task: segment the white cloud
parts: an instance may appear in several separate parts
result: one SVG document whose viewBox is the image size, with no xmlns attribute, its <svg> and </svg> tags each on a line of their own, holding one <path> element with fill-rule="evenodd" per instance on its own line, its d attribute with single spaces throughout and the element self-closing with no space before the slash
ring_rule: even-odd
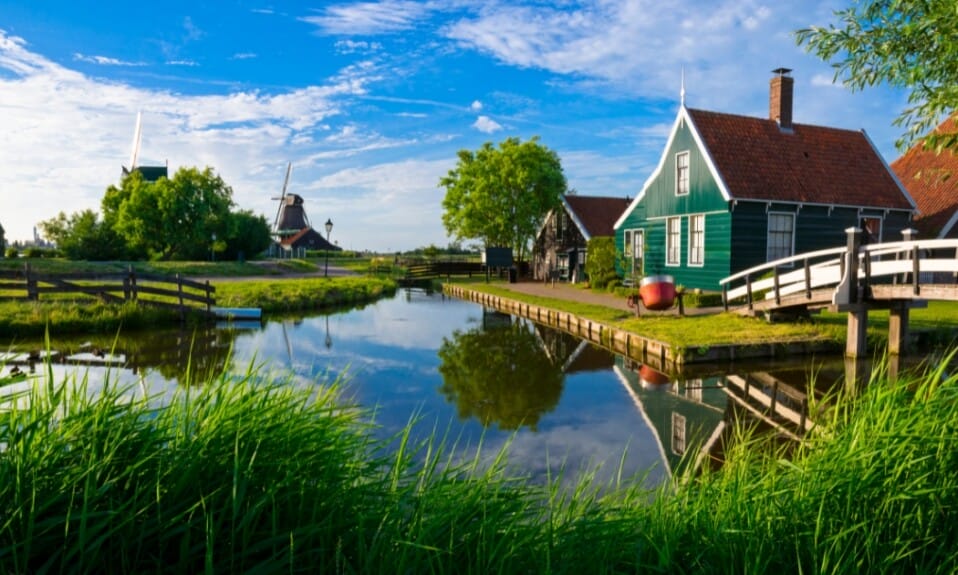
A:
<svg viewBox="0 0 958 575">
<path fill-rule="evenodd" d="M 98 210 L 105 187 L 118 181 L 121 165 L 128 160 L 136 112 L 143 110 L 143 134 L 140 156 L 144 164 L 169 162 L 172 172 L 181 166 L 213 166 L 234 189 L 234 199 L 242 208 L 269 215 L 275 209 L 268 199 L 280 186 L 286 161 L 290 160 L 289 140 L 314 129 L 341 113 L 341 100 L 364 93 L 366 80 L 361 66 L 346 70 L 328 83 L 271 95 L 249 92 L 191 96 L 160 90 L 147 90 L 87 77 L 29 51 L 24 41 L 0 31 L 0 113 L 5 117 L 0 147 L 0 219 L 8 239 L 30 239 L 34 224 L 53 217 L 61 210 L 70 213 L 84 209 Z M 310 142 L 294 150 L 297 156 L 308 154 Z"/>
<path fill-rule="evenodd" d="M 81 53 L 74 53 L 73 60 L 102 65 L 113 66 L 143 66 L 144 64 L 140 62 L 133 62 L 123 61 L 116 58 L 96 55 L 85 55 Z"/>
<path fill-rule="evenodd" d="M 471 111 L 477 111 L 477 112 L 483 109 L 483 105 L 479 100 L 475 100 L 470 106 Z"/>
<path fill-rule="evenodd" d="M 501 125 L 487 116 L 481 114 L 472 125 L 475 128 L 481 132 L 490 134 L 504 129 Z"/>
<path fill-rule="evenodd" d="M 348 40 L 338 40 L 335 44 L 337 51 L 341 54 L 351 54 L 361 52 L 371 52 L 381 50 L 383 46 L 377 42 L 356 41 L 346 39 Z"/>
<path fill-rule="evenodd" d="M 170 60 L 166 62 L 167 65 L 176 66 L 195 67 L 200 65 L 196 61 L 190 60 Z"/>
<path fill-rule="evenodd" d="M 240 53 L 232 54 L 231 59 L 236 60 L 240 60 L 253 59 L 257 57 L 257 54 L 249 52 L 244 52 Z"/>
<path fill-rule="evenodd" d="M 339 4 L 325 7 L 319 15 L 303 17 L 302 21 L 315 25 L 321 33 L 329 35 L 366 35 L 401 32 L 412 29 L 418 21 L 428 15 L 430 9 L 425 3 L 399 0 L 387 0 L 379 2 L 361 2 L 350 4 Z"/>
</svg>

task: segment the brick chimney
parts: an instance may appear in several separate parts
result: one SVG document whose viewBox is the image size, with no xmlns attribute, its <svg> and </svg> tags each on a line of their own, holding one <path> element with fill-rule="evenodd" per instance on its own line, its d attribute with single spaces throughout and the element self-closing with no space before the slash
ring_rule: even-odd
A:
<svg viewBox="0 0 958 575">
<path fill-rule="evenodd" d="M 776 121 L 783 130 L 788 130 L 792 128 L 793 91 L 794 79 L 789 75 L 792 70 L 785 68 L 779 68 L 772 71 L 775 75 L 770 81 L 769 114 L 770 119 Z"/>
</svg>

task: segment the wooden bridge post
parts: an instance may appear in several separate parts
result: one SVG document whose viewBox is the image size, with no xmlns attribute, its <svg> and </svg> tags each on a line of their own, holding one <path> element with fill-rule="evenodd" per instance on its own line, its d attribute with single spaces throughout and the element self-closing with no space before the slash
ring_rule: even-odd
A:
<svg viewBox="0 0 958 575">
<path fill-rule="evenodd" d="M 888 351 L 889 355 L 897 356 L 901 354 L 906 344 L 909 319 L 909 307 L 908 302 L 898 301 L 892 304 L 889 311 Z"/>
<path fill-rule="evenodd" d="M 849 358 L 857 358 L 864 357 L 867 352 L 866 337 L 868 318 L 868 305 L 861 302 L 861 291 L 858 284 L 858 276 L 859 254 L 861 243 L 862 229 L 855 227 L 845 229 L 847 236 L 847 247 L 844 259 L 844 273 L 833 297 L 833 306 L 839 312 L 848 312 L 845 356 Z"/>
<path fill-rule="evenodd" d="M 917 230 L 912 228 L 908 228 L 901 231 L 903 237 L 903 241 L 909 242 L 917 239 Z M 905 284 L 909 282 L 910 280 L 907 273 L 903 273 L 901 279 L 901 283 Z M 896 256 L 897 260 L 903 257 L 900 251 Z M 893 285 L 898 283 L 898 277 L 893 278 Z"/>
</svg>

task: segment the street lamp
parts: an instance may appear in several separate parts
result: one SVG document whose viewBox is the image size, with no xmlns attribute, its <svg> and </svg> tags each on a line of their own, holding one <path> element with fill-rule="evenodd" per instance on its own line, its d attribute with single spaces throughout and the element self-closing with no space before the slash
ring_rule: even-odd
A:
<svg viewBox="0 0 958 575">
<path fill-rule="evenodd" d="M 328 218 L 325 224 L 325 228 L 327 235 L 327 241 L 325 263 L 325 267 L 324 276 L 328 276 L 328 264 L 329 246 L 330 248 L 329 240 L 330 234 L 333 227 L 332 221 Z"/>
<path fill-rule="evenodd" d="M 211 234 L 211 238 L 212 242 L 211 243 L 211 262 L 215 262 L 215 250 L 216 234 L 215 232 Z"/>
</svg>

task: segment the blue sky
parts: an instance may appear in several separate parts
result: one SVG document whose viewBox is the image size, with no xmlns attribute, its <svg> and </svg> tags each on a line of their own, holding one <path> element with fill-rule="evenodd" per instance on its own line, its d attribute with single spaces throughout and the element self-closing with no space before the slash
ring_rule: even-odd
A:
<svg viewBox="0 0 958 575">
<path fill-rule="evenodd" d="M 893 145 L 900 132 L 890 123 L 906 105 L 903 93 L 880 87 L 856 94 L 832 83 L 832 69 L 796 46 L 791 33 L 798 28 L 829 23 L 846 1 L 661 0 L 459 0 L 355 2 L 167 1 L 163 3 L 0 0 L 0 222 L 10 239 L 30 239 L 36 224 L 61 212 L 97 209 L 106 186 L 118 182 L 121 165 L 128 164 L 137 113 L 143 111 L 140 164 L 168 163 L 172 171 L 182 166 L 211 166 L 233 187 L 235 203 L 273 220 L 288 161 L 294 165 L 288 191 L 304 196 L 308 216 L 317 229 L 329 218 L 335 223 L 331 239 L 344 248 L 387 252 L 450 242 L 441 223 L 443 189 L 437 183 L 455 164 L 456 152 L 515 136 L 524 140 L 535 136 L 559 154 L 570 187 L 585 195 L 635 196 L 657 162 L 678 107 L 683 69 L 688 107 L 766 117 L 768 112 L 768 82 L 775 67 L 793 68 L 795 80 L 795 121 L 865 130 L 889 163 L 899 155 Z"/>
</svg>

